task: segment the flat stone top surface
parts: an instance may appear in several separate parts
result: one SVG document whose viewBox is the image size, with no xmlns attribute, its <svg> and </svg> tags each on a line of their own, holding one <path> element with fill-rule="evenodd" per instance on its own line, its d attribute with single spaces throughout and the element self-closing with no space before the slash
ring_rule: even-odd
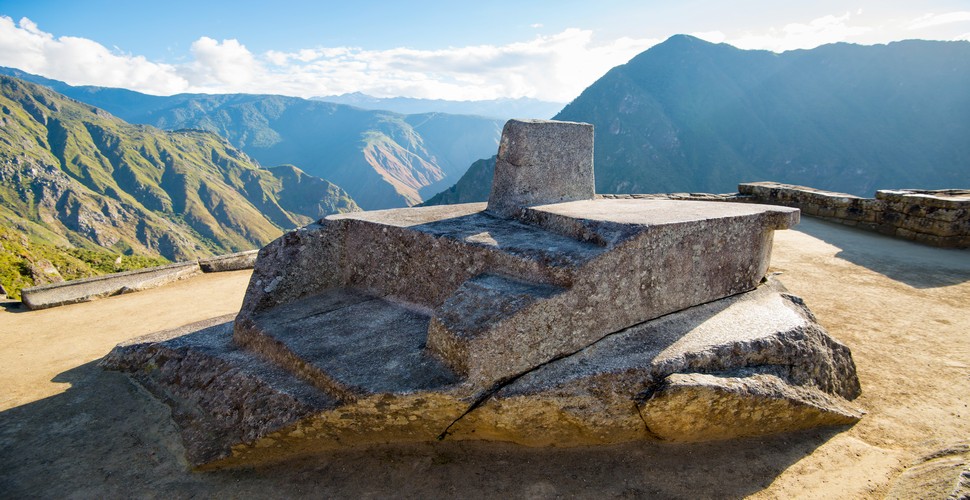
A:
<svg viewBox="0 0 970 500">
<path fill-rule="evenodd" d="M 327 217 L 331 220 L 351 219 L 413 230 L 435 236 L 457 240 L 466 244 L 489 248 L 521 256 L 540 256 L 543 261 L 553 265 L 569 263 L 574 264 L 584 262 L 599 255 L 605 251 L 601 246 L 581 241 L 514 220 L 500 218 L 486 213 L 484 203 L 466 204 L 386 210 L 345 214 Z"/>
<path fill-rule="evenodd" d="M 484 211 L 488 204 L 483 203 L 474 203 L 393 209 L 368 211 L 329 215 L 324 220 L 338 220 L 349 219 L 358 220 L 398 227 L 412 227 L 444 220 L 462 217 Z"/>
<path fill-rule="evenodd" d="M 466 244 L 490 248 L 513 254 L 541 256 L 550 262 L 585 262 L 607 251 L 605 247 L 550 226 L 544 228 L 537 224 L 527 224 L 517 220 L 500 218 L 486 213 L 484 203 L 465 204 L 360 212 L 327 216 L 327 220 L 359 220 L 381 225 L 404 228 L 432 235 L 461 241 Z M 536 206 L 525 209 L 535 215 L 550 215 L 574 220 L 585 226 L 592 222 L 594 232 L 608 232 L 631 236 L 651 227 L 741 217 L 770 216 L 759 223 L 763 228 L 784 229 L 794 226 L 799 220 L 799 209 L 768 205 L 672 200 L 624 199 L 595 199 Z"/>
<path fill-rule="evenodd" d="M 755 187 L 803 192 L 809 194 L 829 197 L 853 199 L 865 199 L 852 194 L 823 190 L 805 186 L 786 184 L 769 181 L 743 183 L 739 184 L 739 190 L 744 193 L 746 187 Z"/>
<path fill-rule="evenodd" d="M 798 209 L 768 205 L 697 201 L 628 199 L 596 199 L 570 202 L 530 207 L 529 210 L 584 220 L 598 221 L 637 226 L 653 226 L 732 217 L 743 217 L 766 213 L 777 213 L 783 219 L 787 218 L 791 221 L 785 228 L 798 222 Z"/>
<path fill-rule="evenodd" d="M 543 205 L 530 207 L 529 210 L 548 213 L 583 220 L 591 220 L 638 226 L 672 224 L 720 218 L 750 216 L 768 212 L 794 217 L 792 225 L 797 222 L 798 209 L 794 208 L 770 205 L 699 201 L 635 199 L 594 199 Z M 444 229 L 444 225 L 430 225 L 452 219 L 460 225 L 461 219 L 484 211 L 486 203 L 463 204 L 383 210 L 342 214 L 328 216 L 326 220 L 353 219 L 399 227 L 409 227 L 436 234 L 435 226 Z M 514 224 L 516 222 L 492 217 L 496 224 Z"/>
</svg>

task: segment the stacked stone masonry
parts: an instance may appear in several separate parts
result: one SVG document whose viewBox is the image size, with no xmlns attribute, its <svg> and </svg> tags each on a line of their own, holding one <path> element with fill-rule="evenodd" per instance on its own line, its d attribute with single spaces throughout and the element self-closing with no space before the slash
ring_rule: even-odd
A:
<svg viewBox="0 0 970 500">
<path fill-rule="evenodd" d="M 739 184 L 739 192 L 744 201 L 794 207 L 798 208 L 805 214 L 879 233 L 941 247 L 970 248 L 970 190 L 878 190 L 875 198 L 864 198 L 842 193 L 829 192 L 806 187 L 768 182 Z"/>
</svg>

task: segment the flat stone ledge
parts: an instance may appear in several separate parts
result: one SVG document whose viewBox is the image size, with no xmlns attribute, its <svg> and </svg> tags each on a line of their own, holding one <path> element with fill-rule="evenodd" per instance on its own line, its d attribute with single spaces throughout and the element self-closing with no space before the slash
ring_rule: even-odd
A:
<svg viewBox="0 0 970 500">
<path fill-rule="evenodd" d="M 28 309 L 36 310 L 89 301 L 100 298 L 153 288 L 193 276 L 202 272 L 198 262 L 192 261 L 105 275 L 23 289 L 21 293 L 23 302 Z"/>
<path fill-rule="evenodd" d="M 939 190 L 924 190 L 905 189 L 901 190 L 880 190 L 876 192 L 876 199 L 891 201 L 904 201 L 937 208 L 952 209 L 966 209 L 970 208 L 970 190 L 957 189 Z"/>
<path fill-rule="evenodd" d="M 737 193 L 711 194 L 713 193 L 661 193 L 639 194 L 596 194 L 596 199 L 605 199 L 609 200 L 622 199 L 664 200 L 705 201 L 742 202 L 749 201 L 753 201 L 754 197 Z"/>
</svg>

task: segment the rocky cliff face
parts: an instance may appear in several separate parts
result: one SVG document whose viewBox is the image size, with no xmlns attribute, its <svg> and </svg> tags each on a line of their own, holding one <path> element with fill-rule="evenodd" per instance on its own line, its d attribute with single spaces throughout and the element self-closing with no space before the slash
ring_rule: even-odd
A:
<svg viewBox="0 0 970 500">
<path fill-rule="evenodd" d="M 249 249 L 263 245 L 282 233 L 282 229 L 299 226 L 323 215 L 357 209 L 355 203 L 340 188 L 320 179 L 307 183 L 292 181 L 304 177 L 293 169 L 274 171 L 261 169 L 249 157 L 212 133 L 197 131 L 164 132 L 152 127 L 131 125 L 103 111 L 66 98 L 47 89 L 14 78 L 0 77 L 0 220 L 42 242 L 72 247 L 105 248 L 116 252 L 158 255 L 179 260 Z M 288 190 L 302 186 L 303 205 L 280 202 Z M 307 198 L 315 198 L 319 203 L 306 203 Z"/>
</svg>

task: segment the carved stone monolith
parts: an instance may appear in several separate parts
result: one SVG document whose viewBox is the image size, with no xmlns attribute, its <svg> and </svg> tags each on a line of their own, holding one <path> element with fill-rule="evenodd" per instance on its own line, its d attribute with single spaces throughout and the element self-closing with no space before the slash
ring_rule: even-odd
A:
<svg viewBox="0 0 970 500">
<path fill-rule="evenodd" d="M 589 124 L 512 120 L 505 127 L 490 201 L 482 203 L 338 214 L 286 234 L 260 250 L 242 308 L 234 321 L 216 321 L 119 345 L 102 363 L 127 373 L 172 406 L 192 464 L 209 467 L 258 462 L 292 454 L 358 444 L 441 439 L 492 439 L 539 446 L 589 445 L 636 440 L 692 441 L 728 438 L 855 422 L 862 414 L 849 403 L 860 391 L 849 349 L 828 336 L 801 301 L 766 276 L 773 232 L 798 222 L 797 209 L 750 204 L 642 199 L 593 199 L 592 128 Z"/>
</svg>

